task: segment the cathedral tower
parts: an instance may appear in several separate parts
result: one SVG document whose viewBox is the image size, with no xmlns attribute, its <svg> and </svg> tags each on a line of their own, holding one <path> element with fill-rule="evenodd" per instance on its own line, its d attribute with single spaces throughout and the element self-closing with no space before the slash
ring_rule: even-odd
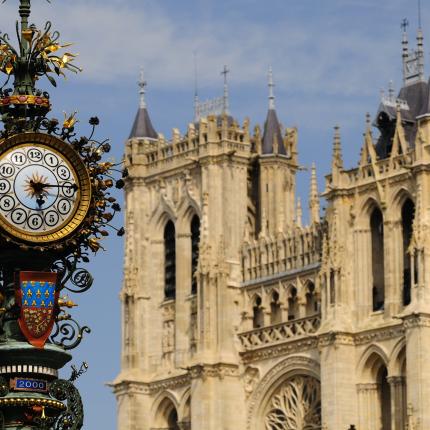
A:
<svg viewBox="0 0 430 430">
<path fill-rule="evenodd" d="M 416 50 L 410 52 L 405 28 L 403 36 L 403 85 L 396 97 L 392 84 L 381 100 L 374 121 L 367 115 L 361 153 L 357 166 L 348 170 L 343 162 L 341 128 L 335 127 L 332 148 L 331 172 L 326 177 L 324 194 L 327 204 L 322 219 L 315 165 L 310 169 L 309 224 L 302 222 L 302 203 L 294 193 L 298 166 L 297 129 L 281 127 L 275 107 L 273 75 L 269 72 L 269 107 L 263 130 L 258 125 L 251 134 L 248 119 L 240 126 L 228 112 L 227 68 L 223 71 L 225 78 L 221 113 L 197 116 L 199 121 L 189 124 L 184 136 L 175 128 L 170 140 L 154 131 L 144 100 L 145 84 L 141 78 L 141 103 L 132 132 L 126 143 L 125 160 L 129 173 L 125 186 L 127 239 L 122 297 L 123 314 L 122 370 L 113 385 L 118 401 L 120 430 L 193 429 L 222 430 L 348 430 L 353 424 L 357 430 L 430 429 L 430 304 L 429 281 L 430 253 L 430 86 L 424 78 L 423 35 L 419 29 Z"/>
</svg>

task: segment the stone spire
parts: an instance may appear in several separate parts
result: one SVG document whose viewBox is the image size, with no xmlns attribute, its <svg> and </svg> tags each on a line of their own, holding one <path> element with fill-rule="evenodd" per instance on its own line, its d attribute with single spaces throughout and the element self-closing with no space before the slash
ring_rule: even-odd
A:
<svg viewBox="0 0 430 430">
<path fill-rule="evenodd" d="M 318 191 L 317 177 L 316 172 L 316 168 L 315 163 L 312 163 L 311 176 L 310 189 L 309 200 L 309 204 L 311 223 L 319 223 L 320 219 L 320 205 Z"/>
<path fill-rule="evenodd" d="M 144 74 L 143 69 L 141 69 L 140 78 L 139 83 L 138 81 L 140 99 L 139 108 L 134 121 L 132 129 L 130 134 L 129 139 L 136 138 L 140 138 L 157 139 L 158 135 L 153 126 L 148 113 L 147 108 L 145 97 L 147 83 L 144 78 Z"/>
<path fill-rule="evenodd" d="M 275 108 L 274 84 L 272 68 L 270 66 L 268 76 L 269 98 L 269 107 L 264 129 L 262 151 L 263 154 L 270 154 L 277 153 L 282 155 L 286 155 L 285 147 L 284 147 L 280 125 L 277 116 Z"/>
</svg>

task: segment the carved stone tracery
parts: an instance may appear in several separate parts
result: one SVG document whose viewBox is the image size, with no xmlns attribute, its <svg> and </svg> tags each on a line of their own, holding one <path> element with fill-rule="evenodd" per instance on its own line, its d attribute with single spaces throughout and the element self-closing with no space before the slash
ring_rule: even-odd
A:
<svg viewBox="0 0 430 430">
<path fill-rule="evenodd" d="M 272 397 L 269 410 L 265 417 L 265 426 L 266 430 L 321 430 L 321 400 L 320 385 L 319 381 L 312 377 L 299 375 L 287 380 Z"/>
</svg>

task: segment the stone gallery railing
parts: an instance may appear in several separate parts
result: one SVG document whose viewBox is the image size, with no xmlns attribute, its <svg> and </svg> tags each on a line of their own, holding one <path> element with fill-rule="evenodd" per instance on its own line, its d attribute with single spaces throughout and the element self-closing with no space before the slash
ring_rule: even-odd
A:
<svg viewBox="0 0 430 430">
<path fill-rule="evenodd" d="M 246 350 L 250 350 L 282 342 L 291 341 L 316 333 L 321 323 L 321 316 L 318 314 L 316 315 L 279 324 L 257 329 L 239 334 L 239 339 L 243 348 Z"/>
<path fill-rule="evenodd" d="M 298 269 L 320 262 L 321 258 L 322 244 L 322 225 L 314 225 L 308 227 L 295 229 L 288 234 L 279 234 L 276 239 L 260 239 L 244 244 L 242 251 L 242 264 L 244 279 L 245 282 L 251 280 L 269 276 L 291 270 Z"/>
</svg>

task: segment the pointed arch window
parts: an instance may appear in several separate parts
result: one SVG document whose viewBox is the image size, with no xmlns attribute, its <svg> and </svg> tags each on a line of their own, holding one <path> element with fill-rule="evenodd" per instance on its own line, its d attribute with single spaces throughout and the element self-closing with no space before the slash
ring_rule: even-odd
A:
<svg viewBox="0 0 430 430">
<path fill-rule="evenodd" d="M 176 240 L 175 227 L 173 221 L 168 221 L 165 227 L 164 234 L 165 263 L 165 291 L 164 289 L 166 299 L 175 299 L 176 295 Z"/>
<path fill-rule="evenodd" d="M 297 288 L 293 287 L 290 292 L 288 299 L 288 321 L 293 320 L 298 318 L 299 316 L 298 298 L 297 293 Z"/>
<path fill-rule="evenodd" d="M 277 324 L 282 322 L 282 315 L 281 306 L 279 298 L 279 294 L 276 290 L 272 293 L 271 302 L 271 323 L 272 325 Z"/>
<path fill-rule="evenodd" d="M 313 282 L 309 282 L 308 287 L 307 285 L 306 300 L 306 316 L 311 316 L 317 314 L 319 311 L 319 305 L 317 299 L 315 290 L 315 286 Z"/>
<path fill-rule="evenodd" d="M 403 305 L 409 305 L 411 300 L 412 264 L 411 265 L 412 259 L 409 250 L 412 237 L 414 216 L 415 212 L 415 204 L 408 198 L 403 205 L 401 213 L 402 217 L 403 259 L 403 286 L 402 295 Z"/>
<path fill-rule="evenodd" d="M 330 271 L 329 280 L 329 299 L 330 305 L 331 305 L 335 304 L 336 298 L 336 284 L 335 279 L 336 277 L 335 272 L 332 268 Z"/>
<path fill-rule="evenodd" d="M 253 314 L 253 328 L 255 329 L 260 328 L 264 326 L 264 314 L 262 306 L 262 300 L 260 296 L 256 296 L 255 301 L 254 299 Z"/>
<path fill-rule="evenodd" d="M 191 287 L 191 293 L 196 295 L 197 291 L 197 280 L 195 274 L 197 269 L 199 253 L 200 231 L 200 218 L 196 215 L 192 218 L 191 225 L 191 274 L 192 278 Z"/>
<path fill-rule="evenodd" d="M 380 409 L 379 413 L 381 417 L 382 427 L 383 430 L 387 430 L 391 429 L 391 420 L 392 416 L 391 405 L 391 398 L 390 385 L 388 381 L 388 374 L 387 369 L 384 365 L 378 372 L 377 377 L 377 385 L 379 389 Z"/>
<path fill-rule="evenodd" d="M 375 208 L 370 217 L 372 266 L 372 303 L 373 311 L 384 310 L 385 295 L 384 264 L 384 229 L 382 212 L 379 208 Z"/>
</svg>

